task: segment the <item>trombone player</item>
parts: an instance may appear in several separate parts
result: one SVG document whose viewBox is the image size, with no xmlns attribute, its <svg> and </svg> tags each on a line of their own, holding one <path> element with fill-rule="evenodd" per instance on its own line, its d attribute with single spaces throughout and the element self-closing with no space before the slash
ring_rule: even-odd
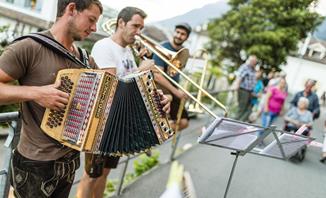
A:
<svg viewBox="0 0 326 198">
<path fill-rule="evenodd" d="M 171 126 L 175 131 L 176 128 L 177 116 L 180 104 L 182 99 L 187 99 L 187 95 L 181 90 L 176 87 L 164 77 L 162 75 L 158 75 L 154 77 L 156 81 L 170 92 L 172 96 L 172 100 L 171 104 L 170 115 L 172 121 Z M 192 30 L 191 26 L 187 23 L 180 23 L 175 26 L 175 29 L 172 40 L 163 42 L 161 46 L 171 51 L 176 52 L 183 48 L 183 43 L 188 39 L 190 34 Z M 161 59 L 154 53 L 153 59 L 156 65 L 162 68 L 163 71 L 171 76 L 172 79 L 179 83 L 180 80 L 180 74 L 171 75 L 168 71 L 168 64 Z M 179 123 L 178 128 L 180 130 L 187 128 L 189 124 L 189 120 L 187 111 L 182 107 L 183 109 Z"/>
</svg>

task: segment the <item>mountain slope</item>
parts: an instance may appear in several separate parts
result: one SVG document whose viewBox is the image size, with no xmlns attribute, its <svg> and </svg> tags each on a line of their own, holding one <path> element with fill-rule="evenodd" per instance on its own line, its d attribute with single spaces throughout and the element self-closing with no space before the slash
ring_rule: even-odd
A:
<svg viewBox="0 0 326 198">
<path fill-rule="evenodd" d="M 326 18 L 316 29 L 315 33 L 314 31 L 314 36 L 318 38 L 318 39 L 325 40 L 326 42 Z"/>
<path fill-rule="evenodd" d="M 201 8 L 195 9 L 188 12 L 184 14 L 161 21 L 155 22 L 153 24 L 166 27 L 167 28 L 174 28 L 175 24 L 182 22 L 186 22 L 188 23 L 193 27 L 195 27 L 204 23 L 210 20 L 210 19 L 219 17 L 223 14 L 229 10 L 229 5 L 227 4 L 227 0 L 221 0 L 215 3 L 205 5 Z"/>
</svg>

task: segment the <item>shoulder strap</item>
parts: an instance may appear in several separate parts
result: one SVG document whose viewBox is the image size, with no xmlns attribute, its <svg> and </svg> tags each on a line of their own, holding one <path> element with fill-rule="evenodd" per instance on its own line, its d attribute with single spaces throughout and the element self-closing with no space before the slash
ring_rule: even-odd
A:
<svg viewBox="0 0 326 198">
<path fill-rule="evenodd" d="M 75 63 L 80 65 L 84 67 L 89 69 L 91 68 L 89 64 L 85 64 L 85 63 L 81 61 L 77 58 L 71 53 L 61 44 L 54 39 L 43 34 L 39 33 L 30 33 L 32 34 L 25 35 L 18 38 L 14 40 L 14 42 L 17 41 L 22 40 L 26 38 L 31 38 L 36 41 L 47 47 L 56 53 L 69 59 Z M 82 52 L 80 56 L 84 56 Z"/>
<path fill-rule="evenodd" d="M 81 61 L 86 65 L 90 65 L 89 62 L 89 54 L 85 49 L 78 47 L 79 54 L 81 55 L 82 60 Z"/>
</svg>

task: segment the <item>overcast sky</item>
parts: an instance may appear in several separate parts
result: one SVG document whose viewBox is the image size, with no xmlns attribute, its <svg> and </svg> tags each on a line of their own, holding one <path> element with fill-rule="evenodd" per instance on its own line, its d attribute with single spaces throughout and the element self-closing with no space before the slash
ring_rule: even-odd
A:
<svg viewBox="0 0 326 198">
<path fill-rule="evenodd" d="M 138 7 L 144 10 L 148 15 L 147 20 L 146 18 L 146 23 L 151 22 L 157 21 L 173 17 L 179 15 L 181 15 L 193 9 L 200 8 L 207 4 L 217 2 L 221 0 L 101 0 L 102 3 L 106 5 L 119 11 L 123 8 L 127 6 L 133 6 Z M 319 0 L 319 5 L 317 9 L 318 12 L 325 16 L 326 14 L 326 0 Z"/>
<path fill-rule="evenodd" d="M 157 21 L 165 19 L 179 15 L 181 15 L 191 10 L 196 8 L 200 8 L 207 4 L 212 3 L 218 2 L 220 0 L 101 0 L 102 3 L 106 5 L 119 11 L 123 8 L 127 6 L 134 6 L 140 8 L 146 12 L 148 16 L 146 19 L 146 23 L 151 22 Z"/>
<path fill-rule="evenodd" d="M 318 11 L 321 15 L 326 16 L 326 0 L 319 0 L 319 4 L 317 8 L 317 13 Z"/>
</svg>

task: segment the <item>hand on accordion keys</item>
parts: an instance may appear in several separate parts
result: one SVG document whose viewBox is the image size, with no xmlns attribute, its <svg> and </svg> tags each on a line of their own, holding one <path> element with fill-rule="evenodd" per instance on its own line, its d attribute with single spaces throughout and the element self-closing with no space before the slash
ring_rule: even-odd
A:
<svg viewBox="0 0 326 198">
<path fill-rule="evenodd" d="M 172 99 L 172 98 L 167 95 L 164 95 L 162 90 L 157 90 L 157 91 L 160 96 L 160 100 L 161 100 L 160 102 L 163 106 L 163 111 L 168 114 L 170 111 L 170 106 Z"/>
<path fill-rule="evenodd" d="M 60 85 L 60 81 L 56 81 L 55 83 L 50 85 L 38 87 L 37 88 L 36 94 L 34 98 L 34 101 L 41 106 L 47 108 L 54 110 L 59 110 L 65 108 L 65 107 L 68 103 L 69 98 L 69 94 L 59 89 Z"/>
</svg>

